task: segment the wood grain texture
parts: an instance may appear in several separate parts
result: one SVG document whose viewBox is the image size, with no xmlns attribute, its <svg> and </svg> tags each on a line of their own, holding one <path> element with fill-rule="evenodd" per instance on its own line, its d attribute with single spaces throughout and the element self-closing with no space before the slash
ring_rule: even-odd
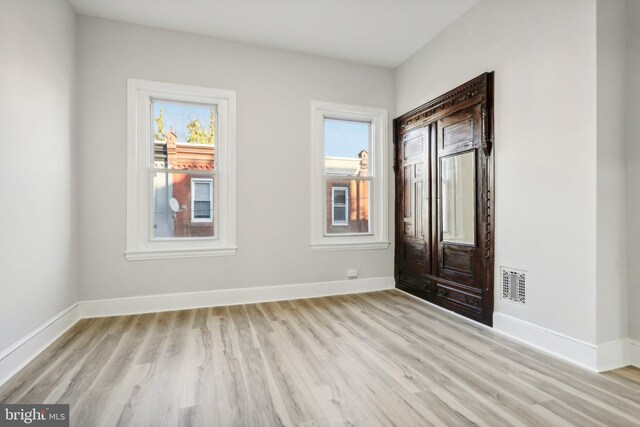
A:
<svg viewBox="0 0 640 427">
<path fill-rule="evenodd" d="M 0 402 L 70 403 L 72 425 L 81 426 L 323 426 L 327 425 L 400 426 L 485 426 L 518 425 L 545 426 L 640 425 L 640 368 L 627 368 L 602 374 L 591 373 L 512 341 L 474 323 L 460 319 L 394 290 L 365 294 L 82 320 L 0 389 Z"/>
<path fill-rule="evenodd" d="M 494 253 L 495 205 L 493 176 L 495 157 L 491 154 L 494 143 L 493 132 L 493 72 L 483 74 L 394 120 L 395 209 L 396 213 L 394 271 L 397 287 L 415 296 L 490 326 L 493 321 L 494 289 Z M 450 221 L 462 211 L 473 212 L 473 219 L 468 218 L 465 232 L 455 237 L 455 227 L 445 226 L 446 218 Z M 467 167 L 474 169 L 463 173 L 447 173 L 454 158 L 471 157 Z M 463 203 L 462 191 L 456 189 L 466 187 L 466 195 L 473 194 L 473 199 Z M 449 231 L 453 232 L 453 239 L 444 237 Z M 422 150 L 413 149 L 418 143 Z M 457 211 L 454 204 L 462 210 Z"/>
</svg>

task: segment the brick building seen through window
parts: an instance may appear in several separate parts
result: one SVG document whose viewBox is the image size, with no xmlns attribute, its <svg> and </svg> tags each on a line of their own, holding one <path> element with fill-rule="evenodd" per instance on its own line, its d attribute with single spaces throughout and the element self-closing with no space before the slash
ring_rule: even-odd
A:
<svg viewBox="0 0 640 427">
<path fill-rule="evenodd" d="M 181 143 L 177 141 L 176 133 L 172 130 L 165 134 L 165 141 L 154 140 L 154 162 L 157 168 L 167 168 L 177 171 L 170 173 L 156 173 L 154 179 L 154 236 L 183 237 L 214 237 L 214 206 L 213 193 L 214 177 L 180 173 L 179 170 L 211 172 L 214 170 L 214 145 Z M 171 198 L 177 202 L 177 209 L 171 209 Z"/>
<path fill-rule="evenodd" d="M 369 233 L 370 191 L 370 181 L 361 179 L 369 176 L 369 165 L 368 154 L 367 150 L 361 150 L 354 158 L 325 156 L 326 189 L 325 199 L 326 203 L 326 226 L 327 234 L 362 233 Z M 343 175 L 335 178 L 330 175 Z"/>
</svg>

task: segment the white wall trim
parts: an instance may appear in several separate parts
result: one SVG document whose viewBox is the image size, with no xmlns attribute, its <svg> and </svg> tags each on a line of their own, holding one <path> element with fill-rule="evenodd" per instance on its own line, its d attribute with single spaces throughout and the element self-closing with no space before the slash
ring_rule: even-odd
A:
<svg viewBox="0 0 640 427">
<path fill-rule="evenodd" d="M 632 365 L 640 368 L 640 341 L 628 338 L 624 338 L 598 344 L 598 371 L 601 372 Z"/>
<path fill-rule="evenodd" d="M 631 364 L 630 350 L 631 344 L 631 339 L 623 338 L 598 344 L 597 349 L 597 368 L 598 372 L 602 372 L 627 366 Z"/>
<path fill-rule="evenodd" d="M 390 241 L 379 241 L 381 242 L 369 243 L 345 242 L 330 244 L 310 244 L 310 250 L 318 252 L 326 251 L 347 250 L 372 250 L 387 249 L 390 245 Z"/>
<path fill-rule="evenodd" d="M 183 293 L 178 293 L 83 301 L 73 304 L 53 317 L 0 353 L 0 385 L 2 385 L 81 319 L 186 309 L 298 299 L 360 293 L 392 289 L 396 286 L 393 276 L 361 279 L 229 289 Z M 471 320 L 398 289 L 406 295 L 451 315 L 493 331 L 566 361 L 592 371 L 600 372 L 629 365 L 640 366 L 640 341 L 625 338 L 604 343 L 597 346 L 499 312 L 494 313 L 494 328 L 489 327 Z"/>
<path fill-rule="evenodd" d="M 127 232 L 125 257 L 128 261 L 209 256 L 231 256 L 236 255 L 236 92 L 231 90 L 192 86 L 136 79 L 127 79 Z M 153 99 L 204 104 L 217 108 L 218 114 L 215 165 L 215 199 L 213 216 L 216 239 L 155 239 L 153 235 L 153 197 L 151 171 L 164 171 L 165 169 L 152 167 L 150 148 L 151 134 L 151 105 Z"/>
<path fill-rule="evenodd" d="M 7 348 L 0 352 L 0 386 L 30 362 L 43 351 L 77 322 L 80 318 L 79 303 L 74 303 L 51 318 L 34 330 Z"/>
<path fill-rule="evenodd" d="M 82 318 L 111 316 L 210 307 L 298 299 L 376 291 L 395 288 L 394 277 L 381 277 L 361 279 L 323 282 L 228 289 L 198 292 L 165 294 L 85 301 L 80 301 L 80 312 Z"/>
<path fill-rule="evenodd" d="M 237 247 L 228 247 L 230 248 L 212 249 L 196 249 L 192 248 L 180 249 L 156 250 L 138 250 L 126 251 L 124 255 L 128 261 L 140 261 L 149 260 L 168 259 L 195 258 L 221 256 L 227 256 L 236 255 L 237 251 Z"/>
<path fill-rule="evenodd" d="M 316 101 L 311 101 L 310 167 L 311 181 L 310 195 L 311 199 L 311 234 L 310 247 L 312 251 L 377 249 L 388 249 L 388 177 L 389 164 L 388 111 L 384 109 Z M 370 233 L 354 234 L 327 234 L 326 227 L 328 219 L 326 211 L 327 202 L 326 198 L 325 165 L 324 134 L 324 122 L 325 118 L 360 121 L 370 123 L 370 152 L 369 163 L 371 172 L 368 178 L 370 182 Z M 335 175 L 336 178 L 349 178 L 341 175 Z"/>
<path fill-rule="evenodd" d="M 517 318 L 500 312 L 495 312 L 493 317 L 494 321 L 494 330 L 517 341 L 521 342 L 573 364 L 580 366 L 589 370 L 597 372 L 597 347 L 596 345 L 526 321 Z"/>
</svg>

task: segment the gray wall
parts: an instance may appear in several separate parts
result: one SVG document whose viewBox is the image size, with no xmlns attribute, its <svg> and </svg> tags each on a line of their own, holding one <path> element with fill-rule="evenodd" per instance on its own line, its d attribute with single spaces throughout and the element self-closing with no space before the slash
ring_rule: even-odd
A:
<svg viewBox="0 0 640 427">
<path fill-rule="evenodd" d="M 393 249 L 361 251 L 311 252 L 309 248 L 310 230 L 309 169 L 310 101 L 317 100 L 385 108 L 393 118 L 394 85 L 392 70 L 225 41 L 217 39 L 87 17 L 79 17 L 79 103 L 80 177 L 80 255 L 82 300 L 152 294 L 339 280 L 346 279 L 347 268 L 358 268 L 361 277 L 393 276 Z M 124 260 L 126 213 L 126 78 L 135 78 L 237 90 L 237 230 L 238 254 L 233 257 L 128 262 Z M 392 199 L 392 174 L 388 178 Z"/>
<path fill-rule="evenodd" d="M 527 307 L 521 307 L 497 299 L 495 311 L 595 344 L 596 240 L 596 38 L 594 30 L 596 19 L 595 1 L 575 0 L 542 0 L 538 1 L 482 0 L 396 70 L 396 112 L 403 113 L 486 71 L 495 71 L 496 207 L 496 274 L 502 265 L 528 271 Z"/>
<path fill-rule="evenodd" d="M 626 99 L 627 117 L 627 212 L 628 230 L 628 272 L 629 292 L 628 303 L 630 330 L 630 337 L 640 341 L 640 183 L 640 1 L 634 0 L 629 0 L 627 8 L 627 95 Z"/>
<path fill-rule="evenodd" d="M 626 95 L 625 72 L 625 30 L 626 0 L 597 0 L 597 7 L 597 218 L 597 344 L 628 337 L 627 301 L 626 204 L 626 187 L 625 158 L 626 132 L 625 101 Z"/>
<path fill-rule="evenodd" d="M 65 0 L 0 0 L 0 151 L 3 157 L 0 169 L 0 242 L 0 352 L 77 300 L 78 295 L 74 273 L 77 263 L 75 251 L 76 207 L 73 173 L 76 162 L 74 154 L 74 99 L 76 47 L 76 14 Z"/>
<path fill-rule="evenodd" d="M 5 161 L 0 169 L 2 210 L 0 224 L 0 349 L 4 349 L 77 300 L 345 279 L 347 268 L 358 268 L 362 277 L 392 276 L 393 248 L 382 251 L 309 252 L 309 104 L 312 99 L 387 108 L 392 118 L 487 70 L 496 70 L 496 165 L 497 215 L 496 268 L 502 265 L 529 270 L 528 308 L 497 302 L 496 311 L 590 342 L 601 343 L 627 335 L 640 340 L 640 192 L 640 1 L 581 0 L 521 2 L 502 0 L 483 0 L 394 71 L 386 69 L 93 18 L 77 17 L 65 0 L 0 0 L 0 142 Z M 126 184 L 126 79 L 130 77 L 237 90 L 238 96 L 238 255 L 234 257 L 134 262 L 124 261 Z M 393 233 L 392 203 L 390 207 L 390 237 Z M 390 201 L 393 197 L 393 180 L 389 174 Z"/>
</svg>

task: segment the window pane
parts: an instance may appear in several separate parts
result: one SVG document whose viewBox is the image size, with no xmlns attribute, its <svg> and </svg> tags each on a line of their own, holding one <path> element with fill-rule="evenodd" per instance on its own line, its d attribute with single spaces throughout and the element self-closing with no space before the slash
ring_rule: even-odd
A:
<svg viewBox="0 0 640 427">
<path fill-rule="evenodd" d="M 354 233 L 369 233 L 370 194 L 370 181 L 366 179 L 357 180 L 353 179 L 334 178 L 326 180 L 326 234 Z M 346 192 L 336 188 L 347 188 Z"/>
<path fill-rule="evenodd" d="M 475 169 L 474 152 L 468 152 L 441 159 L 442 215 L 442 241 L 468 244 L 475 244 Z"/>
<path fill-rule="evenodd" d="M 324 119 L 324 126 L 325 173 L 329 174 L 359 176 L 369 176 L 370 130 L 370 123 L 343 120 L 329 119 Z"/>
<path fill-rule="evenodd" d="M 214 148 L 216 141 L 216 107 L 212 105 L 182 103 L 159 100 L 153 100 L 151 104 L 153 133 L 154 167 L 173 169 L 202 170 L 214 170 Z"/>
<path fill-rule="evenodd" d="M 193 213 L 192 209 L 192 179 L 200 179 L 204 177 L 196 177 L 182 173 L 153 173 L 153 238 L 160 238 L 214 237 L 213 209 L 215 200 L 208 200 L 200 201 L 193 199 Z M 196 188 L 201 183 L 193 183 Z M 208 187 L 208 183 L 203 183 L 203 187 Z M 205 179 L 213 179 L 211 176 Z M 209 192 L 206 198 L 210 198 Z"/>
<path fill-rule="evenodd" d="M 212 207 L 209 201 L 194 201 L 194 217 L 200 219 L 212 219 Z"/>
<path fill-rule="evenodd" d="M 194 182 L 195 193 L 194 198 L 198 201 L 210 201 L 211 191 L 211 182 Z"/>
<path fill-rule="evenodd" d="M 334 189 L 334 202 L 337 206 L 339 204 L 343 206 L 346 202 L 346 191 L 337 189 Z"/>
</svg>

